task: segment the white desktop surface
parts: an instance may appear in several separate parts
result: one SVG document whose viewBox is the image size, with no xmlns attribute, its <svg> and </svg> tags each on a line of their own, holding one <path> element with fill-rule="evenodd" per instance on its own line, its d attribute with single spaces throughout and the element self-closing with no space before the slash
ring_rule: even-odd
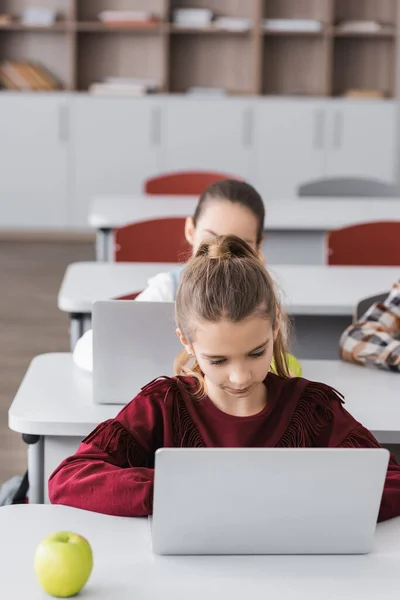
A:
<svg viewBox="0 0 400 600">
<path fill-rule="evenodd" d="M 384 371 L 365 367 L 337 360 L 301 360 L 304 378 L 319 381 L 330 385 L 342 394 L 345 400 L 344 408 L 376 436 L 381 444 L 400 444 L 400 373 Z"/>
<path fill-rule="evenodd" d="M 198 196 L 149 195 L 148 195 L 143 195 L 133 196 L 100 196 L 93 199 L 90 206 L 88 218 L 90 226 L 95 229 L 104 228 L 114 229 L 131 223 L 153 219 L 173 217 L 180 217 L 185 218 L 193 215 L 198 201 Z"/>
<path fill-rule="evenodd" d="M 351 316 L 354 312 L 355 306 L 360 299 L 388 291 L 394 282 L 400 278 L 400 267 L 344 267 L 313 265 L 267 265 L 282 293 L 282 298 L 285 309 L 292 315 Z M 178 264 L 160 263 L 115 263 L 81 262 L 68 265 L 58 297 L 58 306 L 60 310 L 71 313 L 91 313 L 93 301 L 104 300 L 143 290 L 146 286 L 149 278 L 161 272 L 167 272 Z"/>
<path fill-rule="evenodd" d="M 71 353 L 52 353 L 37 356 L 32 361 L 9 410 L 9 427 L 13 430 L 18 432 L 36 435 L 71 436 L 85 436 L 99 423 L 110 418 L 114 418 L 122 407 L 114 405 L 106 405 L 94 404 L 92 398 L 92 375 L 78 368 L 73 362 Z"/>
<path fill-rule="evenodd" d="M 63 311 L 71 313 L 91 313 L 93 302 L 97 300 L 111 299 L 120 296 L 143 291 L 147 286 L 149 279 L 162 272 L 166 272 L 177 267 L 179 263 L 114 263 L 80 262 L 70 264 L 66 270 L 58 296 L 58 308 Z"/>
<path fill-rule="evenodd" d="M 86 537 L 92 546 L 94 561 L 93 572 L 81 595 L 85 600 L 106 598 L 116 600 L 158 600 L 162 598 L 174 600 L 242 600 L 247 597 L 256 600 L 276 599 L 283 600 L 376 600 L 398 600 L 400 585 L 400 518 L 378 524 L 376 533 L 374 552 L 363 556 L 218 556 L 159 557 L 152 554 L 148 520 L 113 517 L 62 506 L 38 505 L 19 505 L 0 508 L 0 526 L 3 542 L 0 546 L 1 595 L 8 600 L 27 598 L 31 600 L 43 600 L 48 597 L 37 582 L 33 566 L 34 551 L 41 540 L 50 533 L 63 530 L 76 532 Z"/>
<path fill-rule="evenodd" d="M 45 436 L 70 436 L 83 437 L 92 431 L 98 423 L 113 417 L 121 410 L 122 406 L 94 404 L 92 398 L 92 376 L 74 365 L 71 353 L 55 353 L 40 355 L 33 359 L 9 410 L 9 427 L 16 432 Z M 361 367 L 340 361 L 302 360 L 303 377 L 329 384 L 345 396 L 345 408 L 366 427 L 371 430 L 381 443 L 400 443 L 400 375 Z"/>
<path fill-rule="evenodd" d="M 327 231 L 359 223 L 373 221 L 400 221 L 400 199 L 374 198 L 348 198 L 317 197 L 311 198 L 276 199 L 265 202 L 266 212 L 265 231 Z M 107 195 L 94 198 L 89 211 L 89 225 L 96 229 L 114 229 L 130 223 L 152 219 L 171 217 L 185 217 L 193 215 L 198 200 L 198 196 L 174 196 L 150 195 L 120 196 Z"/>
</svg>

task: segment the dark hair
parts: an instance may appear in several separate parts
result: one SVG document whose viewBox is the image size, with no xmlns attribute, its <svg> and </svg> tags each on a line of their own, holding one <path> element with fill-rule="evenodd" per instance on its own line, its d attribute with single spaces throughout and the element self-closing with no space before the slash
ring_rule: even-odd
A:
<svg viewBox="0 0 400 600">
<path fill-rule="evenodd" d="M 193 340 L 196 324 L 200 321 L 217 323 L 222 320 L 238 322 L 252 315 L 256 315 L 269 319 L 274 329 L 279 316 L 280 326 L 275 342 L 273 354 L 277 374 L 282 377 L 289 377 L 286 342 L 284 332 L 288 332 L 289 322 L 280 304 L 274 283 L 254 249 L 248 244 L 236 236 L 230 235 L 217 238 L 200 246 L 195 256 L 190 259 L 182 273 L 177 293 L 175 307 L 176 324 L 188 341 Z M 204 393 L 205 385 L 201 370 L 196 360 L 189 366 L 191 359 L 184 349 L 178 356 L 175 362 L 175 371 L 176 375 L 189 374 L 199 379 L 199 392 Z"/>
<path fill-rule="evenodd" d="M 203 213 L 207 205 L 210 201 L 219 199 L 228 201 L 234 204 L 238 204 L 250 210 L 254 215 L 258 221 L 257 240 L 258 245 L 263 237 L 265 213 L 264 203 L 259 193 L 250 185 L 243 181 L 231 179 L 225 180 L 217 181 L 206 188 L 200 197 L 193 217 L 193 221 L 195 226 Z"/>
</svg>

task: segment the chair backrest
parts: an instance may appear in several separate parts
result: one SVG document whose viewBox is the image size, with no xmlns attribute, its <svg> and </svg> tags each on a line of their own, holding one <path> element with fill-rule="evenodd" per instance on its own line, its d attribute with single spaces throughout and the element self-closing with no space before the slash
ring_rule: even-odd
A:
<svg viewBox="0 0 400 600">
<path fill-rule="evenodd" d="M 356 307 L 355 316 L 355 320 L 359 320 L 374 303 L 382 303 L 388 297 L 389 291 L 388 292 L 364 298 L 359 301 Z"/>
<path fill-rule="evenodd" d="M 115 262 L 183 262 L 187 260 L 191 254 L 191 248 L 186 241 L 184 234 L 185 218 L 166 218 L 134 223 L 120 228 L 115 231 Z"/>
<path fill-rule="evenodd" d="M 297 194 L 301 197 L 321 197 L 325 196 L 334 197 L 387 197 L 394 198 L 400 196 L 400 190 L 397 185 L 378 180 L 363 178 L 330 178 L 312 181 L 299 186 Z"/>
<path fill-rule="evenodd" d="M 141 292 L 139 291 L 140 292 L 136 292 L 128 294 L 114 298 L 114 300 L 134 300 L 139 296 Z"/>
<path fill-rule="evenodd" d="M 332 265 L 373 266 L 400 266 L 400 222 L 396 221 L 390 222 L 376 222 L 359 224 L 328 232 L 326 240 L 327 252 L 327 264 Z"/>
<path fill-rule="evenodd" d="M 226 174 L 213 172 L 199 171 L 187 171 L 183 172 L 176 172 L 160 175 L 150 179 L 145 182 L 145 194 L 175 195 L 200 195 L 210 185 L 217 181 L 221 181 L 227 179 L 232 179 L 236 178 Z"/>
</svg>

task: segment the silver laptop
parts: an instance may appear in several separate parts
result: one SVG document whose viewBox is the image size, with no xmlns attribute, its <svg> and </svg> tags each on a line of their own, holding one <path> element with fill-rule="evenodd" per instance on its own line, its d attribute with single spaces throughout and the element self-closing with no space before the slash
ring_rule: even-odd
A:
<svg viewBox="0 0 400 600">
<path fill-rule="evenodd" d="M 198 449 L 161 449 L 156 452 L 153 516 L 151 520 L 152 550 L 158 554 L 362 554 L 372 551 L 374 535 L 390 453 L 384 449 Z"/>
<path fill-rule="evenodd" d="M 162 375 L 172 376 L 174 360 L 182 347 L 175 332 L 174 303 L 158 302 L 141 302 L 117 300 L 98 301 L 93 304 L 92 322 L 93 330 L 93 399 L 95 403 L 106 404 L 126 404 L 148 383 Z"/>
</svg>

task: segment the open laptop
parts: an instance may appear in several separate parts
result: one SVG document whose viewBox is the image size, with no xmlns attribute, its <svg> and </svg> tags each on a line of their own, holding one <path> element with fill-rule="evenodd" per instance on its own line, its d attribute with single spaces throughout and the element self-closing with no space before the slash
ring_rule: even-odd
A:
<svg viewBox="0 0 400 600">
<path fill-rule="evenodd" d="M 175 331 L 174 303 L 160 302 L 141 302 L 117 300 L 98 301 L 93 304 L 92 320 L 93 332 L 93 399 L 95 403 L 106 404 L 126 404 L 148 383 L 161 375 L 172 376 L 175 358 L 182 348 Z"/>
<path fill-rule="evenodd" d="M 156 451 L 153 516 L 151 520 L 151 531 L 153 551 L 158 554 L 361 554 L 371 552 L 390 452 L 384 449 L 269 449 L 265 448 L 243 449 L 236 448 L 222 449 L 167 449 Z"/>
</svg>

